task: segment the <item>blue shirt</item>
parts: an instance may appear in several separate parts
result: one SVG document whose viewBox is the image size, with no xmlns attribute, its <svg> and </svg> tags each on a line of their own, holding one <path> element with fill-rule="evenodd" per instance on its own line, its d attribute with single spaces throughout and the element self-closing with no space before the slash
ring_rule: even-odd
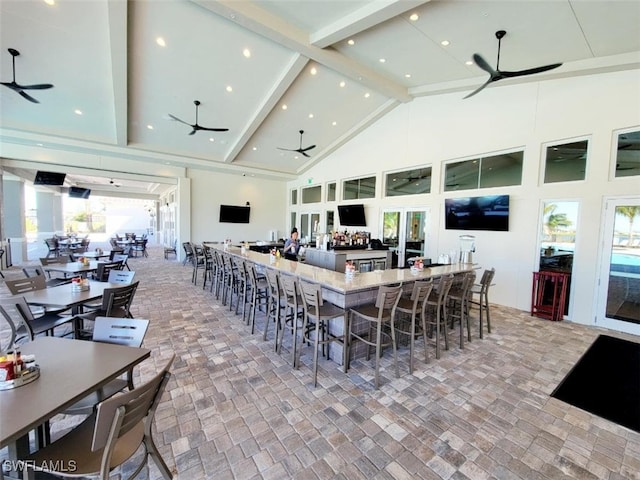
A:
<svg viewBox="0 0 640 480">
<path fill-rule="evenodd" d="M 285 254 L 289 253 L 297 255 L 300 247 L 300 244 L 298 240 L 294 240 L 290 238 L 288 239 L 287 239 L 284 246 L 284 250 Z M 296 245 L 295 246 L 293 251 L 290 250 L 289 247 L 292 244 Z"/>
</svg>

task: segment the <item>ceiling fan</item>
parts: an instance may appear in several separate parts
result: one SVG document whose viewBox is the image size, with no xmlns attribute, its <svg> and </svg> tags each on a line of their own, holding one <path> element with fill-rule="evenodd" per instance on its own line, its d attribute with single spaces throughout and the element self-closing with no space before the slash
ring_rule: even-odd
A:
<svg viewBox="0 0 640 480">
<path fill-rule="evenodd" d="M 466 99 L 478 93 L 491 83 L 506 78 L 510 78 L 535 74 L 551 70 L 563 65 L 560 63 L 552 64 L 519 71 L 501 71 L 499 68 L 501 40 L 506 34 L 506 30 L 500 30 L 495 33 L 495 35 L 498 40 L 498 50 L 496 67 L 495 71 L 477 52 L 473 56 L 474 62 L 482 69 L 489 73 L 490 76 L 488 80 L 478 88 L 463 98 Z"/>
<path fill-rule="evenodd" d="M 277 148 L 281 150 L 296 152 L 301 154 L 306 157 L 310 158 L 310 156 L 306 152 L 316 147 L 316 145 L 312 145 L 305 148 L 302 148 L 302 137 L 304 133 L 304 129 L 299 131 L 300 135 L 300 145 L 298 149 L 290 149 L 278 147 Z"/>
<path fill-rule="evenodd" d="M 37 100 L 28 94 L 23 90 L 42 90 L 51 88 L 54 86 L 51 84 L 44 84 L 22 85 L 16 83 L 15 78 L 15 57 L 21 55 L 19 51 L 12 48 L 7 49 L 12 56 L 13 80 L 10 82 L 0 82 L 3 85 L 13 90 L 27 100 L 34 103 L 41 103 Z"/>
<path fill-rule="evenodd" d="M 196 118 L 194 124 L 190 124 L 186 122 L 171 114 L 167 114 L 171 119 L 192 127 L 193 130 L 188 135 L 194 135 L 197 131 L 201 130 L 206 131 L 225 132 L 229 130 L 228 128 L 213 128 L 203 127 L 198 124 L 198 112 L 199 106 L 201 102 L 197 100 L 193 100 L 196 108 Z"/>
</svg>

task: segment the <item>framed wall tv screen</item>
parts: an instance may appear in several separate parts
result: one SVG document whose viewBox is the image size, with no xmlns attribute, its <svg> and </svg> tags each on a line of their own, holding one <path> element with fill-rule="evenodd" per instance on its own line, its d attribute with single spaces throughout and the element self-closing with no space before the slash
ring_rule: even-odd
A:
<svg viewBox="0 0 640 480">
<path fill-rule="evenodd" d="M 455 198 L 445 199 L 445 229 L 470 230 L 509 231 L 509 195 L 494 195 L 488 196 Z"/>
</svg>

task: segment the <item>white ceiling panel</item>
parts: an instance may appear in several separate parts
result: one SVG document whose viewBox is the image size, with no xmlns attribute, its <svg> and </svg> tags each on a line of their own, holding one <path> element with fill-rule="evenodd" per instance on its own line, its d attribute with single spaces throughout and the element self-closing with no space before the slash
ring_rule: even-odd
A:
<svg viewBox="0 0 640 480">
<path fill-rule="evenodd" d="M 56 156 L 104 158 L 102 177 L 119 174 L 126 180 L 126 159 L 137 158 L 152 166 L 169 164 L 178 168 L 202 168 L 290 179 L 335 150 L 401 102 L 410 102 L 416 96 L 459 91 L 461 98 L 483 83 L 488 73 L 468 62 L 476 52 L 495 68 L 498 44 L 494 32 L 505 29 L 500 61 L 501 70 L 520 70 L 557 62 L 564 64 L 552 72 L 517 78 L 518 82 L 538 82 L 549 78 L 640 67 L 640 1 L 593 0 L 507 1 L 407 0 L 160 0 L 55 0 L 51 6 L 40 0 L 1 0 L 0 5 L 0 81 L 9 83 L 12 79 L 10 47 L 21 51 L 16 63 L 18 84 L 53 83 L 54 89 L 26 91 L 41 102 L 33 104 L 5 86 L 0 86 L 0 139 L 9 151 L 23 152 L 31 145 L 55 145 Z M 299 148 L 299 130 L 305 130 L 303 146 L 316 145 L 309 158 L 299 158 L 276 147 Z M 230 129 L 226 132 L 190 131 L 195 119 L 194 99 L 199 100 L 198 125 Z M 170 120 L 169 113 L 190 125 Z M 165 39 L 164 48 L 156 43 L 158 37 Z"/>
</svg>

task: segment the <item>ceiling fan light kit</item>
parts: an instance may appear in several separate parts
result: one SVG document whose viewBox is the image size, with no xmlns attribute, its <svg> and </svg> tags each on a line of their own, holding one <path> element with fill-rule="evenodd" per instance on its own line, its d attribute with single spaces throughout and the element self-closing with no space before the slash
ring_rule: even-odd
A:
<svg viewBox="0 0 640 480">
<path fill-rule="evenodd" d="M 193 135 L 200 130 L 204 131 L 225 132 L 229 130 L 228 128 L 215 128 L 203 127 L 198 124 L 198 111 L 201 104 L 200 100 L 194 100 L 194 104 L 196 109 L 195 122 L 194 124 L 190 124 L 171 114 L 167 114 L 172 120 L 177 121 L 186 125 L 190 126 L 193 130 L 188 135 Z"/>
<path fill-rule="evenodd" d="M 302 145 L 302 139 L 304 132 L 304 130 L 299 130 L 300 138 L 300 145 L 298 149 L 290 149 L 278 147 L 276 147 L 280 150 L 295 152 L 299 153 L 308 158 L 310 158 L 310 155 L 306 153 L 308 151 L 315 148 L 316 146 L 317 145 L 313 145 L 303 148 Z"/>
<path fill-rule="evenodd" d="M 481 55 L 477 53 L 473 54 L 473 59 L 476 65 L 491 75 L 487 81 L 471 93 L 464 97 L 464 99 L 468 98 L 478 93 L 491 83 L 507 78 L 512 78 L 540 73 L 560 67 L 562 63 L 553 64 L 517 71 L 501 71 L 499 67 L 501 46 L 501 40 L 508 33 L 504 30 L 499 30 L 494 34 L 498 40 L 498 49 L 496 66 L 495 70 L 488 64 Z"/>
<path fill-rule="evenodd" d="M 16 83 L 15 66 L 15 58 L 20 55 L 19 51 L 13 48 L 8 48 L 8 52 L 12 55 L 12 62 L 13 80 L 10 82 L 0 82 L 0 84 L 5 86 L 11 89 L 27 100 L 33 103 L 41 103 L 36 99 L 24 91 L 26 90 L 41 90 L 53 88 L 53 84 L 43 84 L 23 85 Z"/>
</svg>

